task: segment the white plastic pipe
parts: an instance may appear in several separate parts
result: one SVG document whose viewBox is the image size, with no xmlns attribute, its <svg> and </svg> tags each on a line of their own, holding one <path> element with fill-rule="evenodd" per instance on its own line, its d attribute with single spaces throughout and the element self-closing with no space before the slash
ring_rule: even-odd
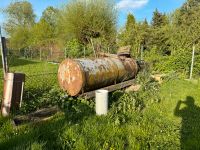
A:
<svg viewBox="0 0 200 150">
<path fill-rule="evenodd" d="M 99 115 L 106 115 L 108 111 L 108 91 L 106 90 L 96 90 L 95 95 L 96 110 L 96 114 Z"/>
</svg>

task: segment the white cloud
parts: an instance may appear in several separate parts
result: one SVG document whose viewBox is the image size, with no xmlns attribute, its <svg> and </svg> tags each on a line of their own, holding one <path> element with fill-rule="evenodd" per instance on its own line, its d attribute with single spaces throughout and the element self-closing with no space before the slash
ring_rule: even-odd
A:
<svg viewBox="0 0 200 150">
<path fill-rule="evenodd" d="M 146 5 L 149 1 L 150 0 L 120 0 L 117 4 L 117 8 L 122 9 L 137 9 L 142 7 Z"/>
</svg>

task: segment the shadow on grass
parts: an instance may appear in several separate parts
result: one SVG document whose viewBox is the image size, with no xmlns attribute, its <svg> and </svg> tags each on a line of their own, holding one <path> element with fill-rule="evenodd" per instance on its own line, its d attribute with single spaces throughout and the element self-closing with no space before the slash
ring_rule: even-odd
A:
<svg viewBox="0 0 200 150">
<path fill-rule="evenodd" d="M 117 103 L 115 102 L 119 101 L 120 98 L 123 97 L 124 93 L 123 91 L 114 91 L 116 92 L 109 93 L 109 98 L 108 105 L 110 109 L 112 106 L 112 104 Z"/>
<path fill-rule="evenodd" d="M 38 63 L 38 62 L 31 60 L 21 58 L 15 57 L 8 57 L 8 63 L 9 67 L 23 66 L 24 65 L 34 64 Z M 0 68 L 2 68 L 2 63 L 0 60 Z M 1 54 L 0 56 L 1 58 Z"/>
<path fill-rule="evenodd" d="M 185 101 L 179 101 L 174 111 L 174 115 L 182 118 L 182 126 L 180 132 L 181 140 L 180 138 L 181 145 L 181 149 L 200 149 L 200 107 L 196 106 L 194 102 L 195 102 L 194 98 L 190 96 L 187 96 Z M 182 106 L 183 104 L 183 108 Z"/>
<path fill-rule="evenodd" d="M 77 125 L 81 125 L 84 119 L 86 119 L 94 114 L 94 110 L 90 107 L 84 103 L 80 103 L 78 104 L 75 99 L 75 103 L 73 100 L 70 100 L 65 103 L 65 107 L 60 114 L 57 115 L 51 120 L 43 122 L 30 124 L 30 125 L 21 130 L 18 135 L 12 135 L 6 140 L 0 143 L 0 149 L 7 149 L 5 150 L 12 149 L 31 149 L 31 146 L 35 143 L 41 144 L 42 145 L 42 149 L 71 149 L 74 145 L 74 139 L 69 136 L 70 137 L 65 137 L 65 132 L 67 132 L 69 128 L 70 128 Z"/>
</svg>

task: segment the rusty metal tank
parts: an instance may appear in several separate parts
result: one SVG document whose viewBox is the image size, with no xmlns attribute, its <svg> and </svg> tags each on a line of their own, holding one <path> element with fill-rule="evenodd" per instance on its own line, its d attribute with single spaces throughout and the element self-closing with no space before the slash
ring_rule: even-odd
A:
<svg viewBox="0 0 200 150">
<path fill-rule="evenodd" d="M 109 58 L 89 59 L 67 59 L 62 62 L 59 67 L 58 72 L 58 80 L 61 88 L 65 91 L 71 96 L 75 96 L 81 93 L 93 90 L 121 82 L 134 78 L 138 71 L 138 66 L 135 60 L 128 58 L 122 60 L 118 58 L 111 58 L 107 57 Z"/>
</svg>

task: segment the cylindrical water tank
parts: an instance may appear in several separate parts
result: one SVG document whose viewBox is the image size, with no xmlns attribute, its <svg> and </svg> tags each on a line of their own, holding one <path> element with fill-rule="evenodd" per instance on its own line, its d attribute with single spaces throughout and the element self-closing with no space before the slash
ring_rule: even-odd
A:
<svg viewBox="0 0 200 150">
<path fill-rule="evenodd" d="M 138 67 L 136 61 L 130 58 L 128 58 L 122 61 L 121 59 L 115 58 L 103 58 L 99 59 L 67 59 L 62 62 L 59 67 L 58 74 L 58 80 L 61 88 L 65 91 L 71 96 L 75 96 L 83 92 L 94 90 L 100 88 L 128 80 L 134 78 L 136 74 L 138 71 Z"/>
</svg>

